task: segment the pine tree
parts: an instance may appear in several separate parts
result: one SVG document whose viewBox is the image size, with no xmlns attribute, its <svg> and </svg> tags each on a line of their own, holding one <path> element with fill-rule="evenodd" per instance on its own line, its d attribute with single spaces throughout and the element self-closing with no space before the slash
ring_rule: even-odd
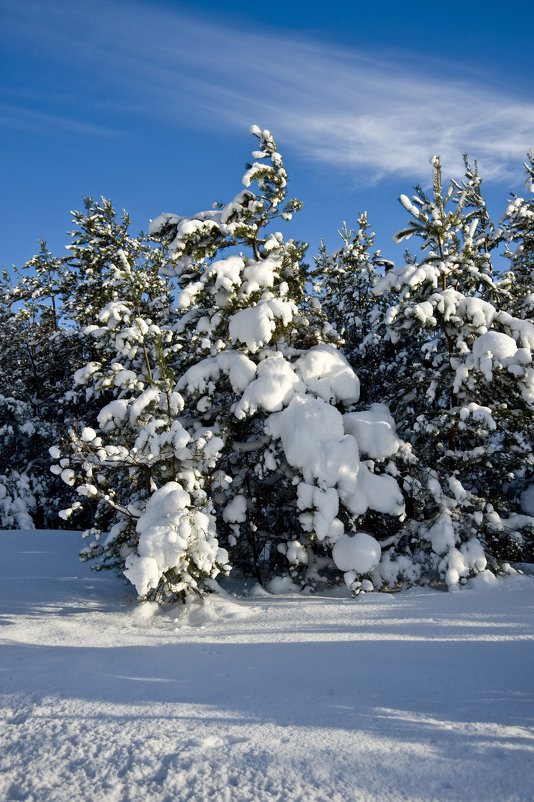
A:
<svg viewBox="0 0 534 802">
<path fill-rule="evenodd" d="M 312 276 L 322 310 L 329 322 L 333 325 L 343 341 L 341 349 L 358 374 L 362 388 L 361 401 L 368 402 L 379 401 L 383 397 L 380 378 L 384 365 L 391 354 L 391 345 L 385 343 L 378 324 L 385 311 L 384 302 L 373 293 L 384 269 L 391 269 L 393 264 L 382 257 L 380 251 L 371 252 L 375 235 L 371 232 L 366 211 L 358 217 L 356 230 L 348 229 L 346 222 L 338 233 L 344 246 L 329 254 L 323 241 Z"/>
<path fill-rule="evenodd" d="M 219 442 L 207 432 L 189 432 L 180 416 L 184 402 L 176 389 L 172 364 L 175 342 L 174 331 L 146 315 L 151 309 L 168 321 L 166 283 L 152 274 L 149 265 L 139 265 L 120 248 L 110 266 L 105 292 L 112 299 L 98 312 L 98 323 L 85 327 L 84 334 L 93 342 L 90 349 L 94 358 L 74 374 L 75 383 L 86 388 L 87 398 L 105 402 L 96 416 L 97 429 L 83 423 L 71 429 L 67 449 L 51 448 L 51 456 L 59 461 L 51 470 L 76 489 L 77 499 L 61 513 L 66 520 L 85 503 L 93 506 L 94 525 L 85 534 L 91 540 L 81 558 L 94 561 L 96 569 L 113 568 L 125 573 L 144 597 L 162 600 L 184 599 L 190 591 L 203 592 L 208 581 L 226 569 L 227 554 L 216 543 L 211 505 L 203 488 L 203 475 L 216 456 Z"/>
<path fill-rule="evenodd" d="M 120 221 L 111 202 L 102 197 L 100 203 L 89 196 L 83 198 L 84 206 L 83 211 L 75 210 L 71 212 L 75 228 L 69 233 L 71 241 L 66 247 L 70 254 L 68 258 L 62 284 L 64 315 L 70 320 L 76 323 L 80 328 L 96 320 L 99 312 L 108 302 L 114 299 L 114 287 L 108 281 L 115 268 L 117 253 L 121 250 L 128 252 L 138 247 L 136 241 L 129 236 L 130 217 L 124 209 Z"/>
<path fill-rule="evenodd" d="M 508 310 L 515 316 L 523 319 L 528 318 L 532 319 L 534 315 L 534 293 L 533 289 L 534 279 L 534 148 L 528 154 L 529 161 L 524 165 L 527 175 L 525 183 L 531 194 L 530 199 L 525 199 L 514 194 L 508 206 L 502 221 L 503 231 L 503 237 L 507 244 L 506 256 L 510 259 L 510 269 L 503 277 L 501 283 L 502 289 L 508 292 L 511 299 Z"/>
<path fill-rule="evenodd" d="M 18 524 L 23 525 L 56 526 L 57 513 L 65 500 L 64 488 L 60 482 L 53 481 L 49 471 L 48 447 L 57 441 L 64 417 L 69 414 L 70 404 L 67 390 L 75 356 L 72 350 L 72 336 L 60 326 L 60 282 L 64 265 L 48 251 L 45 242 L 41 242 L 41 251 L 19 270 L 15 268 L 11 277 L 4 275 L 2 318 L 0 337 L 0 434 L 2 440 L 0 466 L 4 487 L 12 487 L 3 497 L 19 509 Z M 14 526 L 13 517 L 8 515 L 1 525 L 8 527 Z"/>
<path fill-rule="evenodd" d="M 433 549 L 428 555 L 451 585 L 481 563 L 479 535 L 489 558 L 515 558 L 522 552 L 520 529 L 523 525 L 529 533 L 530 523 L 513 515 L 517 500 L 516 480 L 523 481 L 532 463 L 532 415 L 531 352 L 534 328 L 499 308 L 498 301 L 504 298 L 492 276 L 490 253 L 493 242 L 490 225 L 481 213 L 480 184 L 476 172 L 469 169 L 462 185 L 453 181 L 444 196 L 439 158 L 433 161 L 433 192 L 430 198 L 418 186 L 412 200 L 402 195 L 400 201 L 412 217 L 408 226 L 396 236 L 398 240 L 416 235 L 422 239 L 423 259 L 389 271 L 375 292 L 388 294 L 390 305 L 385 318 L 389 337 L 397 348 L 397 360 L 392 373 L 394 380 L 389 390 L 393 411 L 420 462 L 421 471 L 427 465 L 427 502 L 423 510 L 427 519 L 433 515 L 436 522 L 418 529 Z"/>
<path fill-rule="evenodd" d="M 343 544 L 356 529 L 357 518 L 373 505 L 384 513 L 401 514 L 402 497 L 395 479 L 378 467 L 400 447 L 386 410 L 373 410 L 368 425 L 384 426 L 391 436 L 383 453 L 364 464 L 360 459 L 356 431 L 364 426 L 357 412 L 345 420 L 342 413 L 358 400 L 359 384 L 356 375 L 330 341 L 338 339 L 328 322 L 311 309 L 306 296 L 307 269 L 303 261 L 305 246 L 266 229 L 277 219 L 287 219 L 301 207 L 299 201 L 287 200 L 287 173 L 270 132 L 252 128 L 261 145 L 243 179 L 246 188 L 231 202 L 190 218 L 164 213 L 151 224 L 151 233 L 166 238 L 174 255 L 173 275 L 179 287 L 178 304 L 184 313 L 174 329 L 182 339 L 183 349 L 177 356 L 184 371 L 176 384 L 186 403 L 185 413 L 195 428 L 207 429 L 224 441 L 217 466 L 206 479 L 217 510 L 217 532 L 230 553 L 231 563 L 260 580 L 274 572 L 284 572 L 304 586 L 314 586 L 339 569 L 333 550 L 335 546 L 349 584 L 357 588 L 361 583 L 353 567 L 354 555 L 342 560 Z M 219 258 L 231 247 L 231 255 Z"/>
</svg>

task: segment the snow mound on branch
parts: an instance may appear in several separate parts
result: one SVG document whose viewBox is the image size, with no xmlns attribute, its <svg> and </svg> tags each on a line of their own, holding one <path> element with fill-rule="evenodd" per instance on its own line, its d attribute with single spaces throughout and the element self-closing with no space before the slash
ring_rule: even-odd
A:
<svg viewBox="0 0 534 802">
<path fill-rule="evenodd" d="M 275 412 L 290 404 L 295 393 L 303 393 L 305 389 L 326 402 L 336 401 L 348 404 L 357 400 L 359 395 L 359 380 L 345 358 L 334 348 L 328 345 L 320 345 L 312 348 L 293 365 L 278 352 L 264 359 L 257 368 L 257 378 L 248 385 L 234 412 L 238 419 L 253 414 L 260 408 L 270 412 Z"/>
<path fill-rule="evenodd" d="M 282 409 L 284 405 L 288 404 L 297 390 L 303 389 L 302 383 L 287 360 L 280 354 L 274 354 L 261 362 L 257 369 L 257 378 L 248 385 L 234 411 L 236 417 L 241 420 L 247 415 L 253 414 L 260 408 L 270 412 L 274 412 Z"/>
<path fill-rule="evenodd" d="M 269 343 L 275 330 L 278 319 L 284 325 L 288 325 L 298 310 L 292 301 L 284 301 L 275 298 L 268 301 L 263 301 L 256 306 L 244 308 L 232 315 L 229 322 L 229 333 L 232 341 L 244 343 L 251 353 L 255 353 L 263 346 Z"/>
<path fill-rule="evenodd" d="M 237 523 L 246 521 L 247 500 L 245 496 L 241 494 L 237 494 L 232 500 L 224 509 L 222 515 L 224 521 L 231 523 Z"/>
<path fill-rule="evenodd" d="M 517 345 L 514 339 L 508 335 L 500 332 L 492 331 L 488 331 L 477 338 L 473 344 L 472 353 L 475 366 L 480 368 L 488 381 L 492 380 L 492 370 L 493 364 L 505 364 L 516 355 L 517 350 Z"/>
<path fill-rule="evenodd" d="M 532 350 L 534 346 L 534 327 L 529 321 L 516 319 L 505 313 L 499 313 L 499 320 L 508 326 L 514 337 L 504 333 L 495 331 L 489 331 L 483 334 L 475 340 L 471 353 L 466 362 L 466 370 L 473 366 L 481 371 L 488 382 L 493 381 L 493 368 L 504 368 L 519 379 L 522 386 L 521 392 L 525 400 L 530 403 L 534 402 L 534 371 L 532 367 Z M 519 347 L 514 336 L 519 340 Z"/>
<path fill-rule="evenodd" d="M 211 289 L 212 295 L 220 292 L 230 294 L 233 290 L 241 285 L 241 275 L 246 261 L 244 257 L 240 255 L 235 255 L 224 259 L 215 261 L 208 266 L 203 273 L 199 281 L 192 282 L 178 294 L 177 301 L 178 308 L 186 309 L 194 303 L 195 298 L 212 279 L 214 279 Z"/>
<path fill-rule="evenodd" d="M 529 320 L 514 317 L 507 312 L 501 311 L 498 315 L 499 322 L 508 327 L 522 347 L 530 351 L 534 349 L 534 324 Z"/>
<path fill-rule="evenodd" d="M 275 328 L 274 314 L 269 305 L 265 303 L 261 303 L 255 307 L 251 307 L 240 310 L 232 316 L 229 322 L 229 333 L 231 338 L 234 342 L 239 341 L 246 344 L 251 353 L 255 353 L 261 347 L 269 342 L 271 338 Z"/>
<path fill-rule="evenodd" d="M 121 427 L 125 422 L 128 412 L 128 400 L 124 399 L 115 399 L 102 408 L 97 417 L 99 427 L 104 432 L 108 432 Z"/>
<path fill-rule="evenodd" d="M 328 530 L 337 514 L 337 505 L 332 502 L 332 494 L 325 491 L 334 487 L 340 500 L 352 514 L 363 514 L 370 508 L 379 512 L 398 516 L 404 512 L 404 500 L 398 484 L 392 476 L 373 473 L 369 465 L 360 462 L 359 441 L 351 434 L 345 433 L 343 416 L 337 409 L 319 398 L 296 394 L 287 408 L 271 416 L 266 423 L 266 431 L 274 437 L 281 439 L 286 459 L 291 466 L 301 472 L 305 485 L 318 488 L 321 492 L 306 493 L 301 487 L 299 494 L 299 505 L 300 509 L 316 507 L 315 521 L 320 539 L 330 534 Z M 309 519 L 301 517 L 301 523 Z"/>
<path fill-rule="evenodd" d="M 149 387 L 136 398 L 131 401 L 129 411 L 129 422 L 131 427 L 135 428 L 139 419 L 147 407 L 148 407 L 160 398 L 160 390 L 155 387 Z"/>
<path fill-rule="evenodd" d="M 256 365 L 244 354 L 237 351 L 227 350 L 214 357 L 207 357 L 189 368 L 179 380 L 177 384 L 177 389 L 189 392 L 206 392 L 209 383 L 217 379 L 221 372 L 227 375 L 234 392 L 243 392 L 256 374 Z"/>
<path fill-rule="evenodd" d="M 356 440 L 351 436 L 344 433 L 343 418 L 336 408 L 319 399 L 297 394 L 286 409 L 270 417 L 266 425 L 266 431 L 281 440 L 287 460 L 292 467 L 300 469 L 306 482 L 313 485 L 316 479 L 327 487 L 338 486 L 345 496 L 355 492 L 359 463 L 359 452 Z"/>
<path fill-rule="evenodd" d="M 132 553 L 126 558 L 124 574 L 135 587 L 140 596 L 146 595 L 148 591 L 157 587 L 163 575 L 172 568 L 178 577 L 173 590 L 177 592 L 198 585 L 192 574 L 200 572 L 205 576 L 214 577 L 220 572 L 218 567 L 227 563 L 228 553 L 220 548 L 214 534 L 215 529 L 212 517 L 203 511 L 192 508 L 190 495 L 176 482 L 169 482 L 153 494 L 137 523 L 137 530 L 139 534 L 138 555 Z"/>
<path fill-rule="evenodd" d="M 430 541 L 433 551 L 438 555 L 443 555 L 455 546 L 456 540 L 456 535 L 453 522 L 449 513 L 444 511 L 439 517 L 435 523 L 425 533 L 425 537 Z"/>
<path fill-rule="evenodd" d="M 472 538 L 458 547 L 459 538 L 454 526 L 453 520 L 449 511 L 444 509 L 433 526 L 423 532 L 423 536 L 431 543 L 432 551 L 443 558 L 438 566 L 440 572 L 445 572 L 445 580 L 450 589 L 457 587 L 460 580 L 472 573 L 476 573 L 485 570 L 487 563 L 482 544 L 477 538 Z"/>
<path fill-rule="evenodd" d="M 327 537 L 331 544 L 336 541 L 343 532 L 343 526 L 337 517 L 339 509 L 339 497 L 337 491 L 333 488 L 323 488 L 301 482 L 297 489 L 297 505 L 300 510 L 316 510 L 312 513 L 306 511 L 299 517 L 301 525 L 304 531 L 314 531 L 319 541 L 323 541 Z"/>
<path fill-rule="evenodd" d="M 326 344 L 320 344 L 309 349 L 296 363 L 295 367 L 297 372 L 308 387 L 308 391 L 315 394 L 326 401 L 334 400 L 348 404 L 357 402 L 360 394 L 360 384 L 357 376 L 343 355 L 333 346 Z"/>
<path fill-rule="evenodd" d="M 368 410 L 348 413 L 343 416 L 345 431 L 355 437 L 362 452 L 372 459 L 381 460 L 393 456 L 399 449 L 401 442 L 396 434 L 395 424 L 386 404 L 374 403 Z"/>
<path fill-rule="evenodd" d="M 373 537 L 365 533 L 361 532 L 352 537 L 343 534 L 335 544 L 333 548 L 332 554 L 335 564 L 341 571 L 346 572 L 353 571 L 360 575 L 369 573 L 379 564 L 381 556 L 381 547 L 377 540 Z"/>
<path fill-rule="evenodd" d="M 272 258 L 268 258 L 258 261 L 248 261 L 243 271 L 243 276 L 244 280 L 241 286 L 240 294 L 245 296 L 262 289 L 273 288 L 275 272 L 279 270 L 279 260 Z"/>
<path fill-rule="evenodd" d="M 207 283 L 210 278 L 215 277 L 214 288 L 215 291 L 221 289 L 229 291 L 235 286 L 241 285 L 241 273 L 245 264 L 245 260 L 243 256 L 236 256 L 234 255 L 222 260 L 214 261 L 205 272 L 202 278 L 203 283 Z"/>
<path fill-rule="evenodd" d="M 169 228 L 178 225 L 185 217 L 170 213 L 163 213 L 149 222 L 148 232 L 152 235 L 158 235 L 165 231 Z"/>
<path fill-rule="evenodd" d="M 395 479 L 390 475 L 373 473 L 365 463 L 361 462 L 356 485 L 356 492 L 348 498 L 343 498 L 344 504 L 350 512 L 357 515 L 364 514 L 369 508 L 381 513 L 399 516 L 404 512 L 404 501 L 402 493 Z"/>
</svg>

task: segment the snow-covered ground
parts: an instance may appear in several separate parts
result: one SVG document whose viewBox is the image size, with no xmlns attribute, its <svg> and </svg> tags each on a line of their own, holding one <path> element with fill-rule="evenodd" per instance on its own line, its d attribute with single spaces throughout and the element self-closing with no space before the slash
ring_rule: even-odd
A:
<svg viewBox="0 0 534 802">
<path fill-rule="evenodd" d="M 92 801 L 281 800 L 340 802 L 346 800 L 533 800 L 534 794 L 534 578 L 519 575 L 450 593 L 420 589 L 398 594 L 372 594 L 356 598 L 273 596 L 253 589 L 247 601 L 221 597 L 160 615 L 152 605 L 135 606 L 132 590 L 111 575 L 96 574 L 78 561 L 79 535 L 70 533 L 0 532 L 0 693 L 2 702 L 0 736 L 0 800 Z"/>
</svg>

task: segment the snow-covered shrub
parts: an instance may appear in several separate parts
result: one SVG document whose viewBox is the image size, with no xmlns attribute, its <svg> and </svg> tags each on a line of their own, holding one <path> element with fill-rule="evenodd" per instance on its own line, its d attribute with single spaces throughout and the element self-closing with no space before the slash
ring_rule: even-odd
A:
<svg viewBox="0 0 534 802">
<path fill-rule="evenodd" d="M 16 470 L 12 470 L 6 475 L 0 475 L 0 529 L 34 529 L 33 515 L 36 510 L 37 503 L 32 487 L 32 478 L 24 474 L 19 474 Z"/>
<path fill-rule="evenodd" d="M 227 571 L 228 555 L 219 545 L 215 535 L 215 520 L 209 505 L 198 505 L 198 488 L 196 503 L 180 483 L 170 481 L 157 490 L 150 498 L 144 511 L 138 519 L 136 527 L 139 537 L 136 553 L 132 553 L 126 558 L 124 574 L 135 586 L 141 596 L 148 596 L 156 588 L 155 598 L 164 599 L 178 595 L 184 598 L 187 592 L 202 589 L 206 580 L 213 579 L 222 571 Z"/>
</svg>

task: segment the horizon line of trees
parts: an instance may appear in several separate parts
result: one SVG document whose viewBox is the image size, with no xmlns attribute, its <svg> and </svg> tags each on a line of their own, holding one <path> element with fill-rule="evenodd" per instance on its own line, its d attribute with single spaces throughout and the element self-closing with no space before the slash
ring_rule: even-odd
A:
<svg viewBox="0 0 534 802">
<path fill-rule="evenodd" d="M 408 219 L 395 241 L 420 241 L 399 266 L 381 256 L 365 212 L 340 230 L 340 247 L 330 253 L 323 243 L 311 266 L 305 262 L 306 243 L 285 239 L 278 229 L 302 207 L 287 194 L 287 173 L 271 133 L 252 126 L 258 144 L 237 197 L 189 217 L 166 213 L 152 221 L 148 233 L 131 234 L 128 212 L 118 215 L 109 200 L 84 198 L 84 209 L 74 212 L 67 257 L 56 258 L 42 241 L 40 251 L 12 277 L 4 270 L 0 311 L 0 528 L 80 528 L 87 540 L 81 558 L 125 574 L 143 598 L 174 600 L 210 590 L 216 577 L 233 569 L 277 587 L 313 589 L 343 580 L 354 593 L 444 580 L 451 589 L 482 570 L 507 571 L 509 561 L 532 559 L 534 536 L 534 320 L 534 149 L 525 164 L 529 197 L 512 196 L 498 225 L 489 216 L 476 166 L 465 159 L 465 177 L 444 187 L 439 157 L 432 159 L 432 190 L 399 197 Z M 499 274 L 493 264 L 502 249 L 510 267 Z"/>
</svg>

